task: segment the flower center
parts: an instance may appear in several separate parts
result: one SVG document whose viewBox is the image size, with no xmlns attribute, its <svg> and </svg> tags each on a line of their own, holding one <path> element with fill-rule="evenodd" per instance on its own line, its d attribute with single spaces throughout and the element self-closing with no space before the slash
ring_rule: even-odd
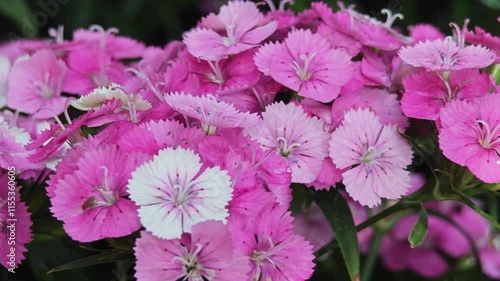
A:
<svg viewBox="0 0 500 281">
<path fill-rule="evenodd" d="M 110 189 L 108 179 L 108 168 L 104 166 L 101 166 L 101 169 L 104 169 L 104 181 L 103 185 L 97 186 L 93 188 L 96 191 L 95 195 L 90 197 L 83 203 L 82 208 L 85 211 L 99 207 L 103 206 L 108 207 L 114 205 L 120 198 L 120 196 Z"/>
<path fill-rule="evenodd" d="M 300 54 L 299 58 L 303 61 L 302 66 L 294 60 L 292 65 L 291 66 L 295 71 L 297 75 L 302 81 L 306 81 L 310 79 L 311 78 L 311 74 L 309 71 L 309 65 L 312 60 L 315 56 L 316 52 L 311 53 L 313 54 Z"/>
<path fill-rule="evenodd" d="M 205 75 L 210 82 L 221 85 L 225 82 L 225 78 L 224 78 L 222 70 L 219 65 L 219 61 L 215 61 L 215 63 L 209 60 L 207 60 L 207 62 L 211 68 L 212 69 L 212 73 L 206 73 Z"/>
<path fill-rule="evenodd" d="M 226 26 L 226 31 L 227 35 L 226 37 L 222 37 L 222 41 L 225 46 L 228 47 L 236 43 L 236 39 L 234 35 L 234 29 L 235 25 L 233 24 Z"/>
<path fill-rule="evenodd" d="M 190 200 L 190 188 L 184 188 L 180 185 L 178 184 L 174 184 L 173 189 L 174 187 L 174 192 L 172 198 L 172 202 L 180 209 L 182 209 L 185 204 Z"/>
<path fill-rule="evenodd" d="M 483 148 L 488 149 L 494 149 L 498 154 L 497 148 L 493 147 L 500 143 L 500 125 L 495 126 L 492 130 L 489 125 L 486 121 L 482 120 L 477 120 L 476 122 L 478 125 L 478 129 L 476 126 L 476 130 L 477 130 L 479 135 L 479 139 L 478 141 Z"/>
<path fill-rule="evenodd" d="M 375 163 L 378 157 L 382 156 L 382 154 L 381 153 L 377 153 L 376 148 L 372 146 L 371 146 L 366 149 L 365 150 L 363 154 L 359 159 L 359 161 L 368 165 L 371 165 Z"/>
<path fill-rule="evenodd" d="M 215 270 L 208 269 L 204 267 L 198 263 L 198 256 L 202 249 L 202 245 L 197 242 L 195 250 L 192 253 L 188 251 L 186 247 L 182 245 L 183 256 L 174 257 L 171 262 L 181 262 L 185 276 L 182 280 L 186 280 L 190 278 L 196 280 L 213 280 L 216 276 Z"/>
<path fill-rule="evenodd" d="M 279 148 L 279 152 L 283 157 L 288 158 L 292 154 L 295 147 L 298 147 L 302 144 L 293 142 L 290 144 L 288 144 L 288 141 L 283 137 L 279 137 L 276 139 L 279 145 L 278 150 Z"/>
</svg>

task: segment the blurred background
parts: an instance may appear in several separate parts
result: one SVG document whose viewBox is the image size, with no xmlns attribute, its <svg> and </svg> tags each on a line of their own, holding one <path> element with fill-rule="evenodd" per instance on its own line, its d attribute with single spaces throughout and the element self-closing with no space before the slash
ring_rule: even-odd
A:
<svg viewBox="0 0 500 281">
<path fill-rule="evenodd" d="M 181 39 L 182 33 L 195 25 L 200 18 L 210 12 L 215 11 L 228 0 L 112 0 L 108 1 L 96 0 L 0 0 L 0 41 L 18 38 L 46 37 L 48 28 L 64 24 L 66 37 L 70 38 L 72 30 L 82 27 L 86 28 L 93 24 L 98 24 L 106 28 L 115 27 L 120 30 L 120 34 L 139 39 L 150 45 L 164 45 L 168 40 Z M 500 15 L 500 0 L 344 0 L 345 3 L 355 4 L 359 11 L 380 19 L 385 20 L 379 10 L 386 8 L 404 14 L 405 19 L 394 24 L 406 30 L 406 26 L 421 22 L 435 23 L 446 34 L 450 33 L 449 23 L 453 21 L 460 25 L 466 17 L 471 19 L 470 27 L 478 25 L 495 34 L 500 34 L 500 26 L 496 20 Z M 311 0 L 295 0 L 294 10 L 300 11 L 309 6 Z M 325 0 L 331 6 L 335 6 L 336 0 Z"/>
<path fill-rule="evenodd" d="M 198 20 L 206 14 L 217 11 L 228 0 L 38 0 L 0 0 L 0 42 L 24 38 L 48 37 L 48 28 L 64 25 L 66 38 L 71 38 L 72 31 L 78 28 L 86 28 L 95 23 L 105 28 L 114 27 L 119 29 L 121 35 L 137 38 L 149 45 L 164 46 L 169 40 L 180 40 L 184 32 L 195 26 Z M 46 275 L 49 270 L 59 265 L 94 254 L 95 250 L 106 248 L 108 243 L 77 244 L 65 235 L 60 222 L 52 218 L 48 210 L 49 204 L 44 188 L 29 191 L 24 201 L 30 201 L 30 212 L 34 214 L 33 218 L 37 235 L 34 242 L 28 246 L 27 260 L 21 265 L 17 274 L 10 274 L 0 265 L 0 281 L 63 280 L 107 280 L 122 281 L 131 280 L 133 260 L 128 257 L 115 264 L 105 264 Z M 500 14 L 500 0 L 344 0 L 345 4 L 355 4 L 360 12 L 385 20 L 379 10 L 386 8 L 405 15 L 405 19 L 394 24 L 405 32 L 409 25 L 422 22 L 432 23 L 446 33 L 450 34 L 449 22 L 456 22 L 461 26 L 464 19 L 469 18 L 471 22 L 469 28 L 478 25 L 496 35 L 500 35 L 500 24 L 496 21 Z M 344 267 L 339 255 L 334 256 L 320 264 L 312 280 L 348 280 Z M 423 280 L 411 272 L 391 273 L 378 264 L 372 280 L 400 281 Z M 473 268 L 466 273 L 462 271 L 453 271 L 439 280 L 446 281 L 464 281 L 477 280 L 477 273 Z M 309 6 L 312 0 L 295 0 L 294 10 L 300 11 Z M 336 0 L 325 0 L 330 6 L 335 7 Z M 132 247 L 131 241 L 123 240 L 123 244 Z M 101 263 L 95 260 L 87 260 L 89 264 Z M 467 266 L 458 264 L 457 268 Z"/>
</svg>

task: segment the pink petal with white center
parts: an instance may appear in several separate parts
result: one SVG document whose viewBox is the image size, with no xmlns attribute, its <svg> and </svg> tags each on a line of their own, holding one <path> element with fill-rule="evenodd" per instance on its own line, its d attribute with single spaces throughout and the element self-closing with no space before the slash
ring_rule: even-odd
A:
<svg viewBox="0 0 500 281">
<path fill-rule="evenodd" d="M 352 64 L 348 55 L 342 51 L 331 48 L 330 44 L 318 34 L 313 34 L 308 30 L 297 30 L 289 33 L 283 44 L 282 51 L 277 49 L 273 50 L 274 54 L 269 67 L 271 76 L 278 82 L 304 96 L 323 102 L 329 102 L 338 96 L 341 87 L 345 84 L 352 78 L 353 72 Z M 266 53 L 266 57 L 271 56 Z"/>
<path fill-rule="evenodd" d="M 281 102 L 272 104 L 266 107 L 266 111 L 262 113 L 263 122 L 257 126 L 249 127 L 244 130 L 244 134 L 248 135 L 254 140 L 258 142 L 264 151 L 274 150 L 286 160 L 292 172 L 292 182 L 309 183 L 315 180 L 320 171 L 323 160 L 328 154 L 327 150 L 328 134 L 324 130 L 324 123 L 316 117 L 309 117 L 300 106 L 291 103 L 287 105 Z"/>
<path fill-rule="evenodd" d="M 474 46 L 474 45 L 461 48 L 449 36 L 443 40 L 439 39 L 438 40 L 421 42 L 413 46 L 403 47 L 399 52 L 399 57 L 407 63 L 415 67 L 423 67 L 430 71 L 447 71 L 487 67 L 495 61 L 495 54 L 490 50 L 481 46 Z"/>
<path fill-rule="evenodd" d="M 113 145 L 105 145 L 84 153 L 82 157 L 78 160 L 77 169 L 58 181 L 54 187 L 51 210 L 55 217 L 63 221 L 65 231 L 75 240 L 82 242 L 96 241 L 108 237 L 119 237 L 127 235 L 139 229 L 140 224 L 136 206 L 127 198 L 128 194 L 126 190 L 127 181 L 131 178 L 131 173 L 136 167 L 149 158 L 145 155 L 134 153 L 126 153 Z M 120 163 L 119 167 L 115 163 Z"/>
<path fill-rule="evenodd" d="M 409 172 L 404 169 L 411 163 L 412 155 L 411 147 L 399 134 L 395 125 L 387 126 L 380 123 L 379 119 L 373 112 L 366 109 L 351 110 L 346 113 L 342 125 L 333 132 L 330 141 L 330 156 L 339 169 L 354 167 L 342 174 L 347 191 L 352 198 L 364 205 L 371 207 L 378 205 L 382 198 L 397 199 L 406 193 L 410 185 L 410 179 Z"/>
<path fill-rule="evenodd" d="M 217 167 L 208 168 L 201 172 L 202 166 L 199 156 L 190 150 L 167 148 L 159 151 L 158 155 L 153 158 L 153 160 L 142 165 L 133 173 L 128 185 L 129 196 L 139 207 L 139 216 L 144 227 L 158 237 L 169 239 L 180 237 L 182 233 L 191 232 L 191 227 L 196 223 L 209 220 L 217 220 L 225 222 L 228 212 L 226 207 L 232 196 L 231 182 L 227 172 L 221 170 Z"/>
<path fill-rule="evenodd" d="M 12 67 L 9 77 L 9 89 L 10 94 L 7 99 L 7 105 L 11 108 L 30 114 L 36 114 L 36 118 L 48 118 L 53 116 L 51 112 L 46 110 L 38 112 L 40 108 L 49 108 L 57 115 L 64 111 L 67 98 L 61 95 L 62 85 L 67 70 L 66 65 L 63 61 L 58 59 L 51 51 L 45 50 L 41 50 L 26 60 L 15 63 Z"/>
</svg>

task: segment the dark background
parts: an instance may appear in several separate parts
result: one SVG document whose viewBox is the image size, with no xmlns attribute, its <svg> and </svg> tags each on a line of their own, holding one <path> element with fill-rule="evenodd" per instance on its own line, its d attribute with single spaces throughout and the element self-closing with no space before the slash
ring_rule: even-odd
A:
<svg viewBox="0 0 500 281">
<path fill-rule="evenodd" d="M 210 12 L 216 10 L 228 0 L 0 0 L 0 41 L 21 37 L 25 38 L 46 37 L 48 28 L 63 24 L 65 28 L 65 38 L 71 38 L 71 31 L 80 27 L 86 28 L 93 24 L 98 24 L 106 28 L 115 27 L 120 30 L 120 34 L 139 39 L 151 45 L 163 45 L 169 40 L 180 39 L 183 32 L 193 27 L 200 18 Z M 495 19 L 500 16 L 500 0 L 356 0 L 346 0 L 345 3 L 353 3 L 357 5 L 357 10 L 385 20 L 379 12 L 383 7 L 405 14 L 404 21 L 396 21 L 395 26 L 405 29 L 409 25 L 419 22 L 426 22 L 435 24 L 444 32 L 449 34 L 451 30 L 448 25 L 452 21 L 457 23 L 461 26 L 465 18 L 471 18 L 470 28 L 476 25 L 483 27 L 496 35 L 500 33 L 500 25 Z M 310 0 L 295 0 L 295 10 L 300 10 L 309 6 Z M 336 0 L 326 0 L 330 6 L 335 6 Z"/>
<path fill-rule="evenodd" d="M 70 39 L 73 30 L 77 28 L 86 28 L 93 24 L 99 24 L 105 28 L 114 27 L 119 29 L 121 35 L 136 38 L 150 45 L 163 46 L 170 40 L 180 40 L 183 32 L 193 27 L 200 18 L 212 11 L 215 11 L 228 0 L 0 0 L 0 42 L 21 38 L 47 37 L 47 29 L 63 24 L 65 28 L 65 38 Z M 34 280 L 62 281 L 107 280 L 122 281 L 131 280 L 133 260 L 126 259 L 114 264 L 105 264 L 46 275 L 49 270 L 59 265 L 95 254 L 92 249 L 105 249 L 108 243 L 102 242 L 87 244 L 76 243 L 64 234 L 60 222 L 50 217 L 48 200 L 45 196 L 43 186 L 23 194 L 23 200 L 30 202 L 30 211 L 34 220 L 35 240 L 28 247 L 27 259 L 23 263 L 16 274 L 12 275 L 0 266 L 0 281 L 9 280 L 29 281 Z M 404 21 L 397 21 L 394 25 L 406 31 L 406 26 L 422 22 L 433 23 L 446 33 L 450 34 L 449 22 L 455 22 L 461 26 L 465 18 L 471 18 L 470 29 L 477 24 L 496 35 L 500 35 L 500 24 L 496 20 L 500 15 L 500 0 L 357 0 L 343 1 L 356 4 L 357 10 L 385 21 L 379 12 L 383 7 L 405 14 Z M 340 255 L 334 254 L 331 258 L 319 264 L 312 280 L 348 280 Z M 489 280 L 477 273 L 476 268 L 462 261 L 452 265 L 454 269 L 446 276 L 438 279 L 444 281 L 456 281 Z M 386 271 L 378 262 L 372 280 L 396 281 L 424 280 L 410 272 L 394 273 Z M 295 0 L 294 10 L 299 11 L 309 6 L 310 0 Z M 336 6 L 334 0 L 327 0 L 329 6 Z"/>
</svg>

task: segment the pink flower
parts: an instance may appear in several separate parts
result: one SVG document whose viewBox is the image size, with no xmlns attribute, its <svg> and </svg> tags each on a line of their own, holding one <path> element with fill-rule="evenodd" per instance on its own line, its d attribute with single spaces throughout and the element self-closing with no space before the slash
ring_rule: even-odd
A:
<svg viewBox="0 0 500 281">
<path fill-rule="evenodd" d="M 257 7 L 255 3 L 248 1 L 232 1 L 222 6 L 218 15 L 210 14 L 201 21 L 201 26 L 188 32 L 184 36 L 184 41 L 189 52 L 194 56 L 201 59 L 216 61 L 227 56 L 237 54 L 254 47 L 272 34 L 277 29 L 277 23 L 274 21 L 267 23 L 264 17 Z"/>
<path fill-rule="evenodd" d="M 65 103 L 68 98 L 61 96 L 62 86 L 67 70 L 65 63 L 57 58 L 51 51 L 45 50 L 41 50 L 30 57 L 24 60 L 19 61 L 13 65 L 9 77 L 9 94 L 7 98 L 7 105 L 11 108 L 30 114 L 39 113 L 34 116 L 37 118 L 48 118 L 63 112 L 65 108 Z M 42 108 L 52 109 L 53 113 L 46 110 L 37 112 Z"/>
<path fill-rule="evenodd" d="M 412 157 L 411 147 L 399 134 L 396 125 L 382 125 L 377 117 L 373 112 L 366 109 L 349 110 L 345 115 L 341 126 L 332 133 L 330 144 L 330 156 L 336 166 L 340 169 L 352 167 L 342 174 L 346 190 L 352 198 L 364 206 L 373 207 L 380 204 L 382 198 L 397 199 L 404 195 L 410 186 L 410 179 L 409 172 L 404 169 L 411 163 Z"/>
<path fill-rule="evenodd" d="M 401 108 L 406 116 L 420 119 L 433 120 L 437 120 L 441 109 L 449 102 L 456 99 L 461 100 L 468 100 L 472 101 L 479 97 L 487 94 L 492 86 L 489 74 L 480 74 L 477 69 L 465 69 L 467 70 L 452 71 L 446 79 L 440 74 L 422 71 L 406 77 L 403 80 L 405 91 L 401 100 Z"/>
<path fill-rule="evenodd" d="M 200 60 L 190 56 L 188 57 L 188 61 L 183 63 L 189 63 L 189 71 L 195 74 L 198 79 L 200 84 L 199 93 L 204 94 L 210 93 L 213 94 L 222 94 L 236 89 L 241 90 L 249 89 L 259 81 L 260 74 L 255 65 L 253 60 L 254 50 L 249 50 L 230 57 L 230 58 L 213 61 L 207 60 Z M 181 67 L 185 68 L 185 64 Z"/>
<path fill-rule="evenodd" d="M 441 111 L 440 119 L 442 127 L 439 136 L 439 145 L 446 157 L 456 163 L 462 166 L 466 166 L 471 172 L 481 180 L 488 183 L 495 183 L 500 182 L 500 115 L 497 106 L 500 102 L 500 94 L 491 94 L 485 96 L 480 99 L 478 104 L 458 100 L 450 102 Z"/>
<path fill-rule="evenodd" d="M 226 207 L 232 196 L 232 189 L 229 175 L 218 167 L 202 169 L 201 158 L 191 150 L 166 148 L 159 151 L 153 159 L 137 168 L 133 173 L 128 185 L 129 196 L 139 207 L 139 216 L 144 227 L 158 237 L 167 239 L 180 238 L 182 233 L 190 233 L 193 225 L 200 222 L 210 220 L 218 220 L 225 223 L 228 212 Z"/>
<path fill-rule="evenodd" d="M 500 63 L 500 36 L 495 36 L 476 26 L 474 31 L 465 31 L 465 40 L 470 43 L 475 44 L 479 44 L 487 47 L 494 51 L 496 55 L 496 59 L 495 63 Z"/>
<path fill-rule="evenodd" d="M 165 102 L 185 116 L 194 118 L 200 121 L 202 129 L 208 134 L 212 134 L 215 133 L 216 128 L 242 128 L 257 125 L 260 121 L 258 114 L 245 112 L 245 113 L 239 112 L 234 106 L 234 105 L 223 102 L 217 101 L 214 96 L 210 95 L 200 97 L 182 93 L 171 93 L 165 96 Z"/>
<path fill-rule="evenodd" d="M 233 245 L 231 236 L 226 225 L 216 221 L 208 221 L 199 223 L 193 226 L 191 234 L 185 233 L 178 239 L 167 240 L 159 238 L 146 231 L 141 231 L 141 237 L 137 239 L 134 249 L 136 258 L 135 275 L 138 281 L 153 281 L 176 280 L 196 281 L 209 280 L 231 281 L 236 280 L 247 280 L 247 273 L 249 269 L 248 261 Z"/>
<path fill-rule="evenodd" d="M 100 26 L 94 25 L 87 30 L 85 29 L 78 29 L 73 34 L 73 41 L 76 42 L 87 45 L 85 48 L 89 48 L 96 47 L 104 50 L 114 58 L 119 59 L 140 57 L 144 53 L 145 49 L 144 44 L 131 38 L 115 35 L 119 30 L 115 28 L 111 28 L 107 30 Z"/>
<path fill-rule="evenodd" d="M 259 70 L 265 74 L 270 75 L 273 79 L 303 96 L 311 98 L 321 102 L 329 102 L 338 96 L 341 87 L 349 81 L 353 74 L 353 68 L 349 56 L 342 51 L 332 48 L 328 42 L 318 34 L 314 34 L 307 30 L 296 30 L 289 33 L 288 36 L 283 43 L 270 43 L 260 48 L 255 57 L 255 62 Z"/>
<path fill-rule="evenodd" d="M 17 268 L 20 263 L 25 259 L 24 255 L 27 251 L 26 244 L 30 243 L 33 239 L 31 229 L 32 223 L 28 209 L 25 203 L 21 201 L 20 194 L 20 189 L 15 181 L 15 171 L 10 168 L 7 170 L 0 169 L 0 243 L 0 264 L 7 268 Z M 16 244 L 11 244 L 12 240 Z M 12 204 L 16 204 L 14 208 Z M 14 241 L 12 239 L 14 234 Z M 10 250 L 14 248 L 14 251 Z"/>
<path fill-rule="evenodd" d="M 258 144 L 254 142 L 248 137 L 244 137 L 240 131 L 232 130 L 221 131 L 219 136 L 206 136 L 198 145 L 198 150 L 205 163 L 211 166 L 219 166 L 223 169 L 228 171 L 234 182 L 235 196 L 247 191 L 260 190 L 269 190 L 274 196 L 275 201 L 283 205 L 288 206 L 292 199 L 291 189 L 289 188 L 291 181 L 291 175 L 286 162 L 279 154 L 262 151 Z"/>
<path fill-rule="evenodd" d="M 89 47 L 70 51 L 66 57 L 66 61 L 68 66 L 68 72 L 63 87 L 63 91 L 75 94 L 86 95 L 97 87 L 105 87 L 113 83 L 123 85 L 126 80 L 130 78 L 129 74 L 125 72 L 125 67 L 121 62 L 113 60 L 110 54 L 106 53 L 103 49 L 95 47 Z"/>
<path fill-rule="evenodd" d="M 314 257 L 312 250 L 312 246 L 302 237 L 293 233 L 292 217 L 285 207 L 281 207 L 276 204 L 271 204 L 263 207 L 261 211 L 251 221 L 243 216 L 232 217 L 230 225 L 237 247 L 250 259 L 251 265 L 250 278 L 245 280 L 271 280 L 276 281 L 299 280 L 306 280 L 312 275 L 314 264 L 312 261 Z"/>
<path fill-rule="evenodd" d="M 374 112 L 378 117 L 383 125 L 395 124 L 399 129 L 404 130 L 408 127 L 408 119 L 403 114 L 397 95 L 389 93 L 387 90 L 368 87 L 363 87 L 360 91 L 351 93 L 350 92 L 343 94 L 335 100 L 331 108 L 332 120 L 333 125 L 336 126 L 340 124 L 343 119 L 344 114 L 351 109 L 368 109 Z"/>
<path fill-rule="evenodd" d="M 55 217 L 63 221 L 66 233 L 76 241 L 85 242 L 95 241 L 108 237 L 119 237 L 127 235 L 139 229 L 141 225 L 137 212 L 137 208 L 131 200 L 127 198 L 128 194 L 126 188 L 127 182 L 131 177 L 131 172 L 139 165 L 147 159 L 144 155 L 133 153 L 126 153 L 114 145 L 105 145 L 84 153 L 82 157 L 78 159 L 77 169 L 58 181 L 53 191 L 52 204 L 51 210 Z"/>
<path fill-rule="evenodd" d="M 488 48 L 474 45 L 468 46 L 456 42 L 450 37 L 446 37 L 448 38 L 431 41 L 420 42 L 413 46 L 403 47 L 399 52 L 400 58 L 405 62 L 415 67 L 423 67 L 430 71 L 450 71 L 477 68 L 483 68 L 488 66 L 494 62 L 496 58 L 495 54 Z"/>
<path fill-rule="evenodd" d="M 411 26 L 407 29 L 409 29 L 410 36 L 415 44 L 422 41 L 427 41 L 427 40 L 431 41 L 439 39 L 445 39 L 445 35 L 436 27 L 430 24 L 417 24 L 412 26 Z"/>
<path fill-rule="evenodd" d="M 59 119 L 58 124 L 51 124 L 49 128 L 41 132 L 33 142 L 32 142 L 25 146 L 28 150 L 32 150 L 36 151 L 29 156 L 29 160 L 34 163 L 40 162 L 46 159 L 50 156 L 69 140 L 71 142 L 77 142 L 82 139 L 82 136 L 80 128 L 85 125 L 91 127 L 96 127 L 110 122 L 124 119 L 123 115 L 115 113 L 115 110 L 119 110 L 121 106 L 121 100 L 112 99 L 107 101 L 98 108 L 93 109 L 82 115 L 77 119 L 64 126 Z"/>
<path fill-rule="evenodd" d="M 120 147 L 127 151 L 134 152 L 142 152 L 154 155 L 160 150 L 167 147 L 175 147 L 190 148 L 194 149 L 200 140 L 201 141 L 206 134 L 200 129 L 195 127 L 188 128 L 176 121 L 172 120 L 159 120 L 140 124 L 124 132 L 118 140 L 117 142 Z"/>
<path fill-rule="evenodd" d="M 263 121 L 261 124 L 244 129 L 244 133 L 260 144 L 264 151 L 274 150 L 286 160 L 291 170 L 293 182 L 302 183 L 309 183 L 315 180 L 319 173 L 323 164 L 323 160 L 328 154 L 327 148 L 328 134 L 324 130 L 324 123 L 316 117 L 308 117 L 301 107 L 292 103 L 286 104 L 279 102 L 270 105 L 266 107 L 266 111 L 262 113 Z"/>
</svg>

